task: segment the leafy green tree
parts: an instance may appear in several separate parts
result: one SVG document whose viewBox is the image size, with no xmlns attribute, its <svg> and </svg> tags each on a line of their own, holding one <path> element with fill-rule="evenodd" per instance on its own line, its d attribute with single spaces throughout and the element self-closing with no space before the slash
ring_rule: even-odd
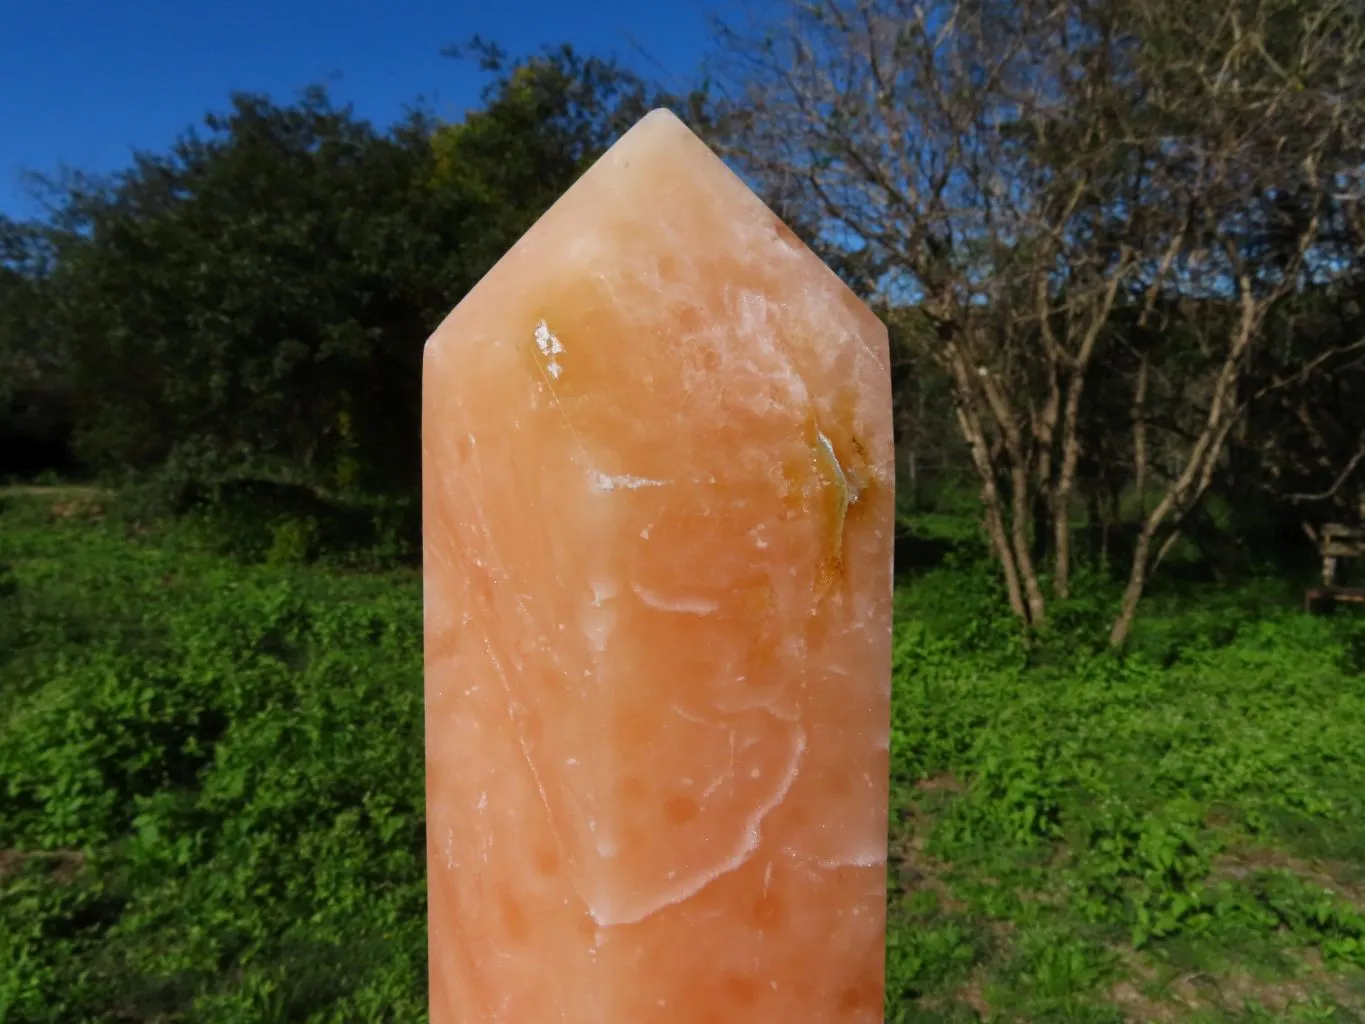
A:
<svg viewBox="0 0 1365 1024">
<path fill-rule="evenodd" d="M 610 60 L 582 56 L 566 44 L 530 58 L 511 59 L 501 48 L 475 37 L 469 44 L 445 51 L 454 59 L 476 59 L 483 70 L 494 76 L 483 94 L 484 107 L 468 114 L 462 122 L 440 126 L 432 138 L 439 187 L 461 197 L 470 230 L 463 237 L 463 259 L 484 269 L 493 263 L 615 139 L 651 108 L 670 101 L 636 75 Z"/>
<path fill-rule="evenodd" d="M 417 218 L 414 185 L 432 161 L 421 125 L 412 123 L 385 137 L 312 90 L 290 108 L 257 96 L 236 95 L 229 114 L 205 118 L 205 131 L 187 133 L 166 155 L 140 155 L 128 171 L 91 193 L 70 195 L 65 212 L 70 216 L 54 275 L 55 325 L 73 349 L 81 448 L 100 469 L 146 470 L 179 460 L 215 473 L 231 470 L 288 476 L 317 485 L 411 481 L 416 465 L 394 450 L 404 419 L 415 422 L 417 359 L 436 298 L 410 273 L 442 249 L 444 217 Z"/>
<path fill-rule="evenodd" d="M 473 48 L 492 77 L 481 108 L 451 126 L 418 111 L 383 133 L 312 88 L 291 106 L 243 93 L 162 154 L 139 154 L 128 170 L 105 181 L 77 177 L 61 184 L 49 229 L 56 243 L 46 330 L 70 349 L 79 451 L 102 472 L 142 474 L 166 470 L 183 479 L 255 478 L 331 491 L 412 494 L 418 477 L 421 344 L 449 309 L 626 126 L 662 97 L 612 61 L 580 57 L 566 46 L 519 62 L 477 41 Z"/>
</svg>

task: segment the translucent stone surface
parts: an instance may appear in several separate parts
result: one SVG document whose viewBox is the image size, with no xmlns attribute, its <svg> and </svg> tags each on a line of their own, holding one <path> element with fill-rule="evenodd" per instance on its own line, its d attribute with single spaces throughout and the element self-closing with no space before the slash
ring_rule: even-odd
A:
<svg viewBox="0 0 1365 1024">
<path fill-rule="evenodd" d="M 658 110 L 629 131 L 525 236 L 447 318 L 425 348 L 424 409 L 427 759 L 432 1023 L 606 1024 L 871 1024 L 882 1019 L 893 475 L 887 336 L 883 326 L 676 117 Z"/>
</svg>

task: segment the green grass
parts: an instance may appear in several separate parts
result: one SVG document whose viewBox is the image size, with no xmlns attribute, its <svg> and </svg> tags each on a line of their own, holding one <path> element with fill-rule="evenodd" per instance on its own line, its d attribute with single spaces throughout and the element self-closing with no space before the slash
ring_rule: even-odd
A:
<svg viewBox="0 0 1365 1024">
<path fill-rule="evenodd" d="M 424 1016 L 425 920 L 419 588 L 413 574 L 340 574 L 320 570 L 247 568 L 202 553 L 184 536 L 129 538 L 71 512 L 48 522 L 35 507 L 14 501 L 0 516 L 1 609 L 0 614 L 0 850 L 8 850 L 0 893 L 0 1021 L 150 1021 L 419 1020 Z M 66 851 L 62 858 L 27 856 L 33 850 Z"/>
<path fill-rule="evenodd" d="M 0 496 L 0 1021 L 16 1024 L 135 1021 L 254 1022 L 421 1021 L 425 1016 L 420 590 L 415 572 L 347 572 L 315 565 L 245 566 L 205 550 L 188 530 L 138 530 L 98 516 L 91 495 Z M 988 570 L 953 558 L 897 593 L 887 1012 L 888 1021 L 1365 1021 L 1365 625 L 1353 617 L 1305 618 L 1280 584 L 1155 595 L 1126 659 L 1101 650 L 1108 594 L 1082 580 L 1083 597 L 1056 609 L 1054 630 L 1031 646 L 1019 641 Z"/>
<path fill-rule="evenodd" d="M 1238 591 L 1156 595 L 1128 658 L 1120 659 L 1085 641 L 1102 634 L 1103 602 L 1080 600 L 1057 610 L 1057 630 L 1030 648 L 1016 640 L 988 574 L 962 567 L 929 573 L 900 593 L 895 653 L 893 878 L 904 877 L 891 896 L 893 931 L 959 929 L 955 946 L 889 975 L 902 1019 L 993 1019 L 1078 1021 L 1140 1019 L 1365 1020 L 1365 757 L 1365 681 L 1359 675 L 1365 631 L 1351 616 L 1330 620 L 1304 617 L 1276 584 Z M 939 893 L 937 909 L 925 914 L 924 887 Z"/>
</svg>

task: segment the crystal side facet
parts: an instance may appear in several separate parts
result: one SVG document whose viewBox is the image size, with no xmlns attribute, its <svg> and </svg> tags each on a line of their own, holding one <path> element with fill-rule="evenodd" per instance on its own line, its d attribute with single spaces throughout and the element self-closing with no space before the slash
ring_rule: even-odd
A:
<svg viewBox="0 0 1365 1024">
<path fill-rule="evenodd" d="M 880 321 L 673 115 L 656 110 L 625 135 L 500 261 L 439 327 L 425 348 L 423 413 L 427 770 L 432 1024 L 852 1024 L 882 1020 L 893 502 L 893 466 L 887 335 Z"/>
</svg>

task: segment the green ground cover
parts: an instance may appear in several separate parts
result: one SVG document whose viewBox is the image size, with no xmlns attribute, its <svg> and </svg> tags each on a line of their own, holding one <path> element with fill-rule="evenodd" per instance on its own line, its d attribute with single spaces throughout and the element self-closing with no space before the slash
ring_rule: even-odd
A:
<svg viewBox="0 0 1365 1024">
<path fill-rule="evenodd" d="M 203 547 L 191 530 L 137 527 L 100 513 L 100 496 L 78 492 L 0 496 L 0 1020 L 10 1024 L 141 1021 L 248 1022 L 422 1021 L 425 995 L 419 580 L 414 570 L 364 571 L 319 563 L 247 565 Z M 1059 610 L 1050 633 L 1026 646 L 1006 616 L 988 568 L 965 556 L 918 574 L 897 592 L 887 1021 L 1357 1021 L 1365 1017 L 1365 626 L 1350 614 L 1308 618 L 1280 584 L 1156 593 L 1126 658 L 1101 651 L 1105 607 L 1084 597 Z"/>
</svg>

